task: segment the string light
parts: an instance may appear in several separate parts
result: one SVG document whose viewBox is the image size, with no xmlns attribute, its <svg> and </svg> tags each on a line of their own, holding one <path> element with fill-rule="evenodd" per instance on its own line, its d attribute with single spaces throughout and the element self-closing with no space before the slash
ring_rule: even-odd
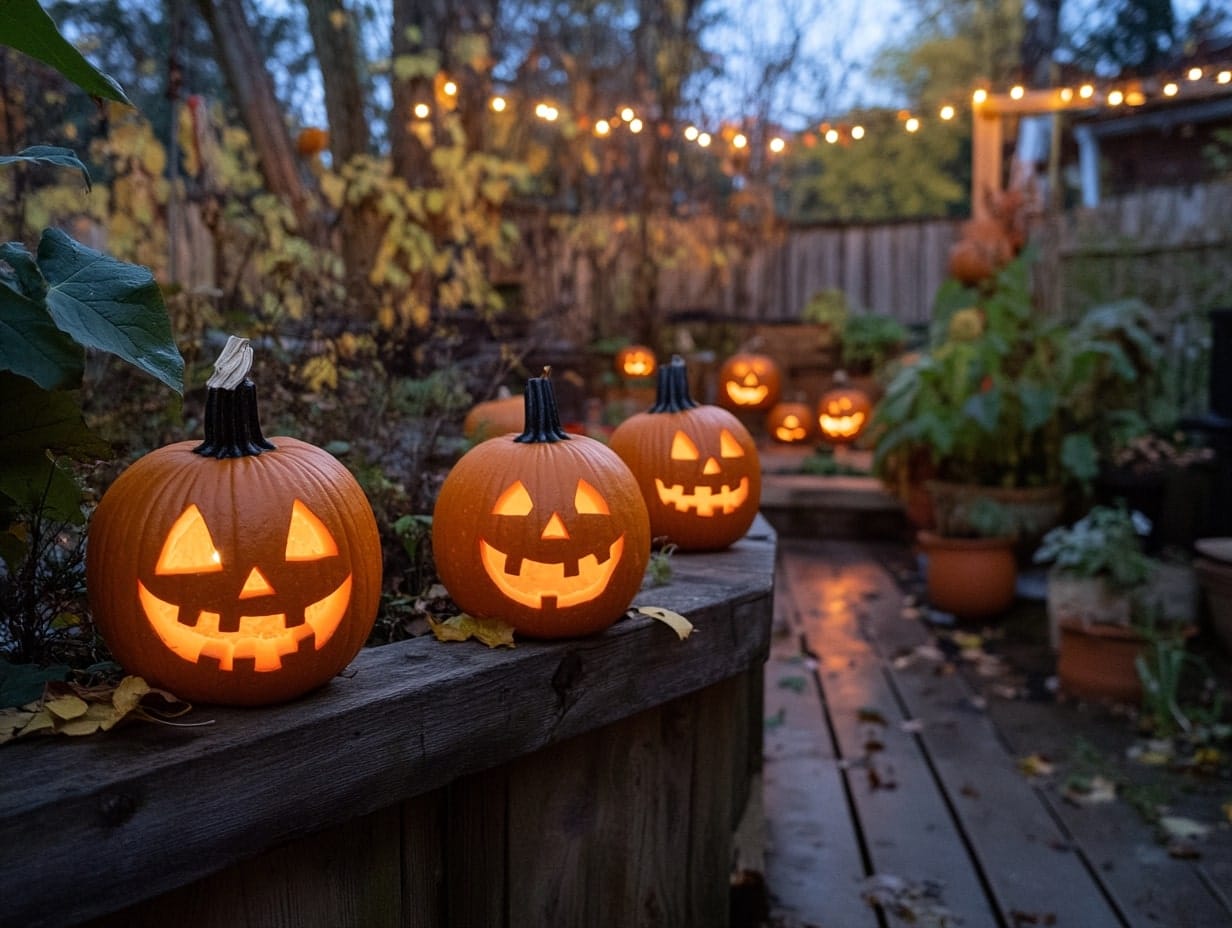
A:
<svg viewBox="0 0 1232 928">
<path fill-rule="evenodd" d="M 946 104 L 940 108 L 939 115 L 942 120 L 947 121 L 952 120 L 956 114 L 955 108 L 951 105 Z"/>
<path fill-rule="evenodd" d="M 448 96 L 456 96 L 458 91 L 458 86 L 453 80 L 447 80 L 442 87 L 443 92 Z"/>
<path fill-rule="evenodd" d="M 611 131 L 611 124 L 605 119 L 600 119 L 595 123 L 594 131 L 596 135 L 602 137 L 610 135 Z"/>
<path fill-rule="evenodd" d="M 1083 99 L 1091 99 L 1094 94 L 1094 87 L 1090 84 L 1083 84 L 1079 90 L 1079 96 Z"/>
<path fill-rule="evenodd" d="M 1227 84 L 1232 83 L 1232 70 L 1224 70 L 1219 72 L 1216 78 L 1217 83 L 1221 84 Z"/>
<path fill-rule="evenodd" d="M 630 122 L 634 119 L 636 114 L 631 107 L 624 107 L 620 112 L 621 119 L 626 122 Z"/>
<path fill-rule="evenodd" d="M 1107 101 L 1110 106 L 1119 106 L 1124 100 L 1124 93 L 1119 90 L 1113 90 L 1107 94 Z"/>
<path fill-rule="evenodd" d="M 1203 75 L 1203 71 L 1201 67 L 1191 67 L 1187 73 L 1187 77 L 1191 82 L 1200 80 Z"/>
<path fill-rule="evenodd" d="M 1062 87 L 1059 92 L 1059 96 L 1062 101 L 1067 103 L 1073 100 L 1074 93 L 1073 89 L 1069 87 Z"/>
<path fill-rule="evenodd" d="M 429 105 L 421 102 L 414 106 L 413 111 L 414 116 L 420 119 L 425 119 L 429 116 L 431 111 Z"/>
<path fill-rule="evenodd" d="M 854 125 L 851 130 L 851 137 L 856 141 L 863 139 L 865 135 L 865 128 L 861 125 Z"/>
<path fill-rule="evenodd" d="M 1163 94 L 1168 97 L 1176 96 L 1179 91 L 1179 87 L 1177 83 L 1173 82 L 1167 82 L 1162 89 Z"/>
<path fill-rule="evenodd" d="M 920 120 L 912 115 L 905 122 L 904 127 L 907 132 L 914 133 L 920 128 Z"/>
<path fill-rule="evenodd" d="M 1015 85 L 1010 89 L 1009 93 L 1012 99 L 1017 100 L 1021 100 L 1025 95 L 1025 88 L 1021 85 Z"/>
<path fill-rule="evenodd" d="M 709 133 L 702 132 L 698 135 L 697 140 L 698 145 L 703 148 L 706 148 L 710 146 L 712 139 Z"/>
<path fill-rule="evenodd" d="M 747 137 L 742 133 L 737 133 L 732 139 L 732 146 L 737 149 L 741 150 L 747 147 L 748 141 Z"/>
<path fill-rule="evenodd" d="M 1146 95 L 1140 90 L 1135 89 L 1128 91 L 1125 95 L 1125 103 L 1132 107 L 1144 105 L 1146 101 Z"/>
<path fill-rule="evenodd" d="M 684 130 L 684 136 L 689 142 L 696 141 L 699 137 L 700 133 L 698 127 L 691 125 Z"/>
<path fill-rule="evenodd" d="M 769 141 L 768 146 L 770 151 L 775 154 L 779 154 L 785 149 L 786 145 L 785 141 L 780 137 L 774 137 Z"/>
<path fill-rule="evenodd" d="M 507 106 L 507 100 L 502 96 L 494 96 L 489 104 L 494 112 L 504 112 Z"/>
<path fill-rule="evenodd" d="M 835 144 L 839 139 L 839 133 L 837 129 L 831 128 L 824 133 L 825 141 L 830 144 Z"/>
<path fill-rule="evenodd" d="M 981 105 L 986 102 L 988 95 L 987 89 L 979 88 L 972 93 L 972 101 L 976 106 Z"/>
<path fill-rule="evenodd" d="M 636 134 L 641 132 L 644 126 L 643 121 L 639 118 L 635 117 L 629 121 L 629 128 L 632 133 Z"/>
</svg>

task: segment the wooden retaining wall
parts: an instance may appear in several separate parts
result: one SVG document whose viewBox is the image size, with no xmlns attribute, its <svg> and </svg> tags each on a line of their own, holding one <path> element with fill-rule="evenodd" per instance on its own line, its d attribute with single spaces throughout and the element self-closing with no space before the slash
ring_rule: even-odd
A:
<svg viewBox="0 0 1232 928">
<path fill-rule="evenodd" d="M 760 517 L 744 540 L 722 553 L 674 556 L 671 582 L 643 590 L 635 602 L 681 611 L 697 626 L 687 641 L 647 617 L 626 618 L 597 637 L 495 650 L 422 638 L 363 651 L 346 671 L 321 690 L 289 705 L 258 710 L 198 708 L 184 721 L 211 721 L 200 728 L 134 724 L 98 737 L 20 742 L 0 749 L 0 925 L 25 928 L 86 924 L 99 928 L 395 928 L 521 928 L 534 925 L 723 927 L 728 924 L 733 832 L 750 799 L 761 757 L 762 667 L 769 648 L 776 543 L 772 530 Z"/>
</svg>

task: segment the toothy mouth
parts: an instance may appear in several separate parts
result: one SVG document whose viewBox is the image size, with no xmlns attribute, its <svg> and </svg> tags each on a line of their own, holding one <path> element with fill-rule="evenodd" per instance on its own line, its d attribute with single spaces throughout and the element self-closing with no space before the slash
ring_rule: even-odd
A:
<svg viewBox="0 0 1232 928">
<path fill-rule="evenodd" d="M 623 553 L 624 539 L 623 533 L 609 548 L 605 559 L 601 561 L 598 555 L 590 554 L 578 560 L 576 573 L 567 576 L 565 563 L 546 563 L 522 557 L 516 573 L 508 572 L 509 556 L 485 541 L 480 541 L 481 560 L 489 578 L 505 596 L 514 601 L 534 609 L 543 608 L 550 599 L 558 610 L 591 601 L 606 589 Z"/>
<path fill-rule="evenodd" d="M 320 650 L 338 629 L 350 599 L 353 578 L 349 575 L 334 591 L 321 599 L 304 607 L 304 623 L 288 628 L 286 613 L 239 616 L 238 631 L 221 631 L 221 614 L 202 610 L 193 626 L 179 622 L 180 607 L 156 597 L 138 580 L 138 594 L 145 615 L 163 644 L 178 656 L 192 663 L 199 663 L 203 656 L 217 660 L 222 671 L 232 671 L 236 660 L 253 659 L 255 672 L 279 671 L 284 656 L 298 651 L 303 640 L 311 636 L 316 650 Z"/>
<path fill-rule="evenodd" d="M 699 516 L 710 517 L 717 513 L 730 514 L 736 511 L 746 502 L 749 492 L 749 477 L 742 477 L 735 490 L 724 484 L 719 490 L 708 486 L 696 486 L 692 494 L 686 494 L 682 485 L 678 484 L 669 487 L 659 478 L 655 479 L 656 488 L 660 502 L 670 506 L 674 505 L 677 511 L 684 513 L 694 508 Z"/>
</svg>

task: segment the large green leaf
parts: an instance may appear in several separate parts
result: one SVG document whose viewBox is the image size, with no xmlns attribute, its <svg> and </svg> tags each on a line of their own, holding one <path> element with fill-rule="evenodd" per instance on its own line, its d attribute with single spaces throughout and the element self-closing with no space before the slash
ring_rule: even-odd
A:
<svg viewBox="0 0 1232 928">
<path fill-rule="evenodd" d="M 81 488 L 76 479 L 45 454 L 14 460 L 7 459 L 0 462 L 0 495 L 8 497 L 24 512 L 38 511 L 46 518 L 54 521 L 78 524 L 84 522 Z M 7 560 L 12 551 L 5 554 Z"/>
<path fill-rule="evenodd" d="M 0 156 L 0 165 L 23 162 L 32 163 L 44 163 L 62 167 L 74 168 L 81 172 L 87 191 L 92 190 L 92 182 L 86 166 L 82 163 L 71 149 L 42 145 L 28 147 L 14 155 L 6 155 Z M 5 0 L 0 0 L 1 5 Z"/>
<path fill-rule="evenodd" d="M 58 326 L 83 345 L 116 354 L 182 394 L 184 362 L 176 348 L 162 295 L 149 269 L 122 262 L 79 243 L 57 229 L 45 230 L 38 251 L 38 264 L 49 284 L 47 307 Z"/>
<path fill-rule="evenodd" d="M 132 105 L 120 86 L 114 79 L 95 68 L 62 35 L 51 18 L 35 0 L 0 0 L 0 43 L 14 48 L 51 66 L 91 95 Z"/>
<path fill-rule="evenodd" d="M 47 284 L 40 271 L 33 255 L 19 242 L 8 242 L 0 246 L 0 261 L 6 262 L 12 269 L 12 277 L 0 269 L 0 281 L 29 299 L 40 305 L 45 303 Z"/>
<path fill-rule="evenodd" d="M 0 371 L 0 393 L 4 408 L 14 414 L 0 417 L 0 469 L 8 467 L 10 462 L 46 456 L 47 452 L 66 455 L 85 460 L 110 457 L 111 447 L 87 428 L 75 395 L 71 392 L 43 390 L 31 381 L 8 372 Z"/>
<path fill-rule="evenodd" d="M 83 372 L 84 352 L 81 346 L 56 326 L 44 308 L 6 287 L 0 287 L 0 370 L 8 370 L 27 378 L 47 390 L 72 389 L 80 386 Z M 24 410 L 5 402 L 12 416 L 24 415 Z"/>
</svg>

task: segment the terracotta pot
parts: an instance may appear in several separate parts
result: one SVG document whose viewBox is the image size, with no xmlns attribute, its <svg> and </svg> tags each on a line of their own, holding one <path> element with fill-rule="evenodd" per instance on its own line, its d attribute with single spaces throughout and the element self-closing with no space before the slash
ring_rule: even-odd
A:
<svg viewBox="0 0 1232 928">
<path fill-rule="evenodd" d="M 1060 623 L 1060 644 L 1057 671 L 1061 689 L 1069 695 L 1083 699 L 1123 703 L 1133 703 L 1142 700 L 1142 687 L 1135 665 L 1135 659 L 1147 645 L 1146 639 L 1134 629 L 1119 625 L 1087 624 L 1073 620 L 1065 620 Z"/>
<path fill-rule="evenodd" d="M 1055 568 L 1049 571 L 1046 596 L 1050 645 L 1055 649 L 1059 647 L 1061 622 L 1070 621 L 1086 624 L 1128 625 L 1131 614 L 1131 599 L 1128 593 L 1115 589 L 1102 577 L 1088 577 L 1074 576 Z"/>
<path fill-rule="evenodd" d="M 931 531 L 922 530 L 916 534 L 919 546 L 927 558 L 926 581 L 928 600 L 933 607 L 963 620 L 988 618 L 1006 610 L 1014 600 L 1017 575 L 1014 537 L 978 538 L 958 538 L 939 535 Z"/>
</svg>

